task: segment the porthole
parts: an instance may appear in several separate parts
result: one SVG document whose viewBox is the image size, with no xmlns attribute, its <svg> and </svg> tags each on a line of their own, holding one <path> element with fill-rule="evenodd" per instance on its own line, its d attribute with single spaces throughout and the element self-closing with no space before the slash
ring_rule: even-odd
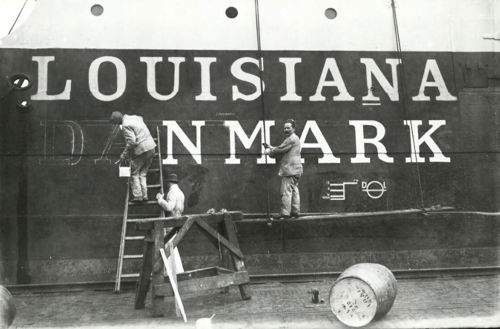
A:
<svg viewBox="0 0 500 329">
<path fill-rule="evenodd" d="M 238 13 L 238 10 L 234 7 L 229 7 L 227 8 L 225 13 L 227 17 L 232 19 L 237 17 Z"/>
<path fill-rule="evenodd" d="M 13 90 L 26 90 L 30 88 L 32 83 L 30 79 L 27 75 L 23 74 L 16 74 L 10 77 L 9 78 L 9 82 Z"/>
<path fill-rule="evenodd" d="M 329 19 L 333 19 L 337 17 L 337 11 L 335 9 L 331 8 L 327 8 L 325 11 L 325 16 Z"/>
<path fill-rule="evenodd" d="M 103 14 L 103 7 L 101 5 L 97 4 L 96 4 L 91 7 L 91 13 L 95 16 L 99 16 Z"/>
<path fill-rule="evenodd" d="M 33 108 L 32 104 L 27 100 L 21 100 L 17 102 L 17 107 L 20 111 L 21 112 L 28 112 L 32 110 Z"/>
</svg>

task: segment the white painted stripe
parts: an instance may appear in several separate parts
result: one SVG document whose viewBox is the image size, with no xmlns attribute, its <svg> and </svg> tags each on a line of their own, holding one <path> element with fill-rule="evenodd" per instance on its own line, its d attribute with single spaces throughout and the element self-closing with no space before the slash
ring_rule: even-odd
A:
<svg viewBox="0 0 500 329">
<path fill-rule="evenodd" d="M 44 0 L 38 2 L 29 19 L 9 36 L 3 39 L 0 48 L 68 48 L 221 50 L 257 50 L 254 0 L 162 0 L 134 1 L 112 0 Z M 262 50 L 363 51 L 396 51 L 395 34 L 390 0 L 259 0 L 261 28 Z M 491 52 L 500 50 L 500 41 L 490 36 L 500 34 L 500 0 L 396 0 L 402 51 L 424 51 Z M 104 7 L 103 15 L 95 17 L 89 10 L 96 2 Z M 238 9 L 238 16 L 233 19 L 226 17 L 225 12 L 230 5 Z M 338 14 L 335 19 L 327 19 L 324 12 L 328 8 L 334 8 Z"/>
</svg>

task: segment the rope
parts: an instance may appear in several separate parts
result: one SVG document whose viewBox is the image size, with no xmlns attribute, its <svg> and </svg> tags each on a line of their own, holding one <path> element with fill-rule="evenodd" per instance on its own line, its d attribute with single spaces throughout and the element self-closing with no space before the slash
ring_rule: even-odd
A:
<svg viewBox="0 0 500 329">
<path fill-rule="evenodd" d="M 25 0 L 25 1 L 16 18 L 13 24 L 9 30 L 8 34 L 10 34 L 12 31 L 20 16 L 25 7 L 26 4 L 28 0 Z"/>
<path fill-rule="evenodd" d="M 396 47 L 401 63 L 400 68 L 401 66 L 400 74 L 398 74 L 401 85 L 402 102 L 401 102 L 405 116 L 407 115 L 408 111 L 407 112 L 406 99 L 407 95 L 405 85 L 405 73 L 404 66 L 403 55 L 400 36 L 396 10 L 395 0 L 391 0 L 391 4 L 393 17 L 394 26 L 396 41 Z M 425 208 L 423 194 L 424 194 L 421 181 L 421 175 L 418 161 L 416 163 L 416 169 L 418 182 L 420 202 L 420 206 L 423 210 Z M 416 145 L 415 136 L 412 125 L 409 125 L 409 127 L 411 138 L 411 142 L 415 151 L 416 149 Z"/>
<path fill-rule="evenodd" d="M 260 98 L 261 100 L 261 104 L 263 123 L 263 133 L 264 141 L 267 141 L 266 130 L 266 116 L 264 96 L 264 85 L 262 75 L 263 70 L 262 69 L 262 59 L 263 61 L 261 44 L 260 27 L 259 4 L 259 0 L 255 0 L 255 9 L 256 29 L 258 52 L 259 59 L 258 57 L 259 77 L 261 94 Z M 266 194 L 267 198 L 266 203 L 266 207 L 267 217 L 270 218 L 270 200 L 268 184 L 266 184 Z M 268 162 L 267 156 L 265 156 L 265 163 L 267 166 Z"/>
</svg>

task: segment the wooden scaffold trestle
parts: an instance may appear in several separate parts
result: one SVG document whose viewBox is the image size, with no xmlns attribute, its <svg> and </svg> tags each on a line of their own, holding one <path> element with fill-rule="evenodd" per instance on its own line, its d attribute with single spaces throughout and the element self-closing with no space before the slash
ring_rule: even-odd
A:
<svg viewBox="0 0 500 329">
<path fill-rule="evenodd" d="M 233 220 L 238 220 L 242 218 L 242 212 L 227 212 L 223 213 L 192 215 L 179 217 L 147 218 L 132 220 L 136 223 L 137 229 L 147 231 L 144 241 L 143 261 L 139 280 L 137 284 L 135 302 L 135 309 L 143 309 L 148 291 L 151 285 L 152 311 L 152 316 L 162 316 L 167 312 L 164 301 L 165 297 L 174 297 L 173 288 L 167 276 L 164 275 L 164 264 L 160 250 L 164 251 L 166 257 L 170 256 L 170 251 L 176 248 L 192 227 L 197 226 L 218 248 L 223 247 L 222 257 L 218 266 L 184 272 L 177 275 L 177 287 L 180 295 L 237 285 L 243 300 L 251 299 L 248 288 L 249 276 L 244 263 L 244 257 L 240 249 Z M 165 242 L 170 240 L 171 248 L 164 248 Z M 224 266 L 231 265 L 232 269 L 224 268 Z"/>
</svg>

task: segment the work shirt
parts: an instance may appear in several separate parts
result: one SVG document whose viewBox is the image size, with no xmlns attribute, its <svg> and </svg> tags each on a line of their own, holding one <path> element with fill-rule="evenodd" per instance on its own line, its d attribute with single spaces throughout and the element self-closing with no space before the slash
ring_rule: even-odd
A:
<svg viewBox="0 0 500 329">
<path fill-rule="evenodd" d="M 170 212 L 170 216 L 174 216 L 177 217 L 182 216 L 184 209 L 184 203 L 185 197 L 183 193 L 180 189 L 177 184 L 173 184 L 170 188 L 167 194 L 164 199 L 159 199 L 158 202 L 161 207 L 166 211 Z"/>
<path fill-rule="evenodd" d="M 301 175 L 303 171 L 301 160 L 301 146 L 300 141 L 297 135 L 293 133 L 284 140 L 281 145 L 271 148 L 270 153 L 271 156 L 282 155 L 281 159 L 279 172 L 279 176 L 290 176 Z"/>
<path fill-rule="evenodd" d="M 122 122 L 122 130 L 123 134 L 126 144 L 126 146 L 123 152 L 123 157 L 128 155 L 133 158 L 139 155 L 155 148 L 156 144 L 153 139 L 151 135 L 149 130 L 145 124 L 141 116 L 131 115 L 124 115 Z"/>
</svg>

